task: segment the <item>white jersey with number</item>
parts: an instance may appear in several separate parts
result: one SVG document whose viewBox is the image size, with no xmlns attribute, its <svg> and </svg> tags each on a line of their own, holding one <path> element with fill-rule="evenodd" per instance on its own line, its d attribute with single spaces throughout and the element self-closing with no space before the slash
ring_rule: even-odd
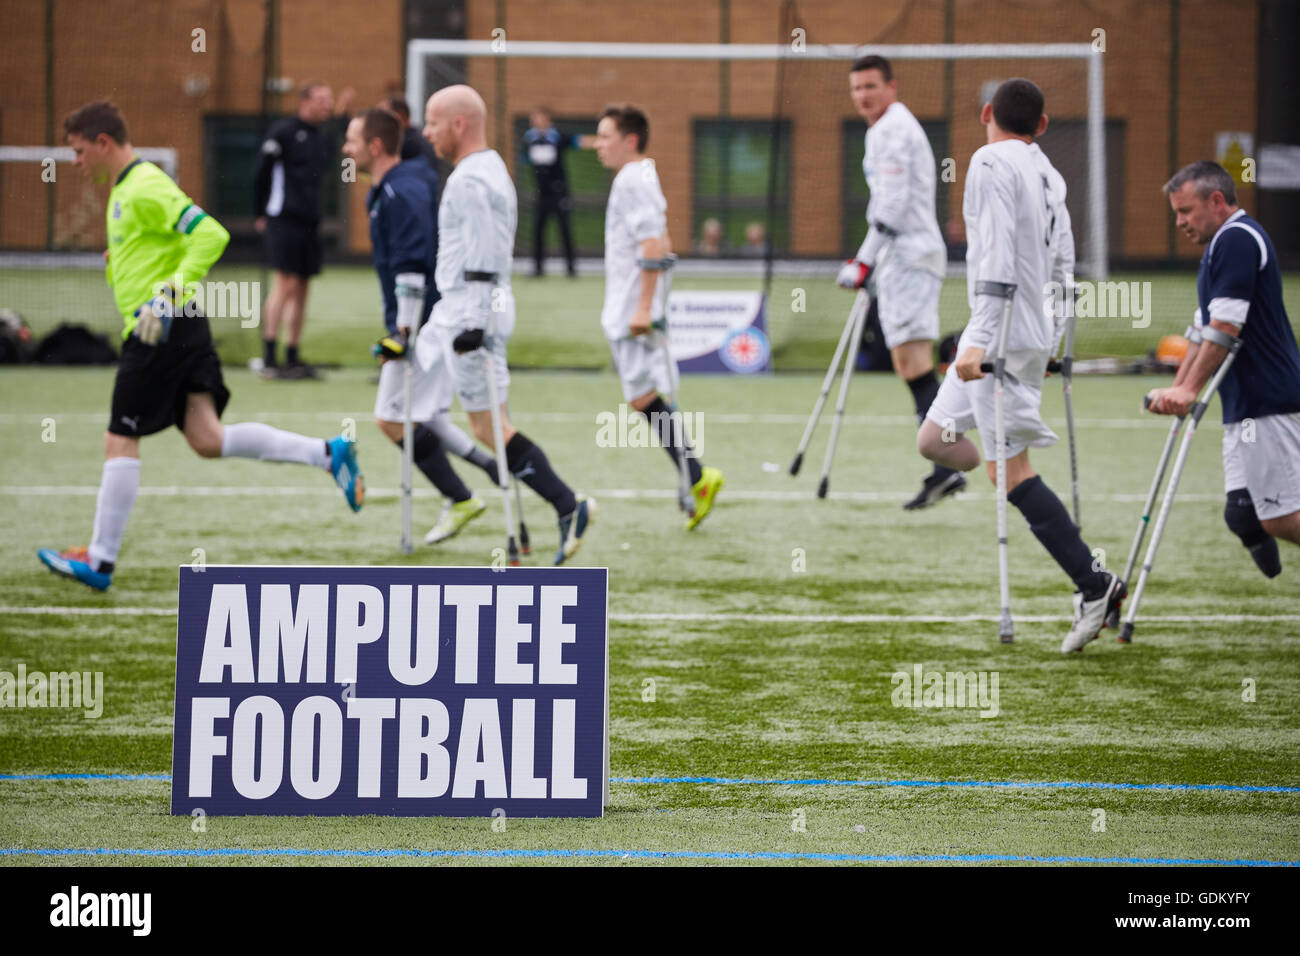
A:
<svg viewBox="0 0 1300 956">
<path fill-rule="evenodd" d="M 629 335 L 629 322 L 637 310 L 641 289 L 640 246 L 643 241 L 660 237 L 666 232 L 666 204 L 653 159 L 648 158 L 626 163 L 614 178 L 607 204 L 605 227 L 605 265 L 606 288 L 601 320 L 606 337 L 613 341 Z M 662 277 L 657 294 L 662 291 Z"/>
<path fill-rule="evenodd" d="M 1047 359 L 1057 348 L 1073 293 L 1058 294 L 1073 287 L 1074 248 L 1064 180 L 1036 144 L 1010 139 L 985 145 L 973 154 L 966 180 L 963 207 L 967 236 L 967 282 L 971 318 L 958 348 L 979 347 L 991 356 L 996 352 L 1005 300 L 978 291 L 982 282 L 1008 283 L 1016 286 L 1007 341 L 1008 363 L 1015 375 L 1036 373 L 1039 381 Z"/>
<path fill-rule="evenodd" d="M 890 232 L 894 233 L 891 256 L 896 265 L 926 270 L 942 278 L 946 265 L 946 249 L 936 217 L 936 163 L 928 139 L 914 115 L 901 102 L 893 102 L 866 133 L 863 169 L 870 196 L 866 213 L 869 231 L 855 258 L 874 266 Z"/>
<path fill-rule="evenodd" d="M 513 328 L 513 303 L 510 281 L 517 216 L 517 194 L 503 159 L 494 150 L 486 149 L 471 154 L 462 159 L 447 178 L 438 213 L 438 248 L 435 278 L 441 297 L 434 310 L 433 321 L 443 329 L 484 327 L 489 309 L 508 314 L 509 325 Z M 496 274 L 496 282 L 466 281 L 465 272 Z"/>
</svg>

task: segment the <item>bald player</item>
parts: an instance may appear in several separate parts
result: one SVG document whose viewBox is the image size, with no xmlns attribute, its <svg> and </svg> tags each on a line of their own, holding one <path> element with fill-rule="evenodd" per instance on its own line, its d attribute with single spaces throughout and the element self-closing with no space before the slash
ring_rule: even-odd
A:
<svg viewBox="0 0 1300 956">
<path fill-rule="evenodd" d="M 576 495 L 553 470 L 543 450 L 510 424 L 507 408 L 508 372 L 506 346 L 516 321 L 510 274 L 517 221 L 517 195 L 503 159 L 486 145 L 486 108 L 479 94 L 466 85 L 454 85 L 435 92 L 426 104 L 424 135 L 439 157 L 455 167 L 446 182 L 438 216 L 439 243 L 435 279 L 442 296 L 434 309 L 431 320 L 441 334 L 454 388 L 467 413 L 476 438 L 503 459 L 511 472 L 556 508 L 561 540 L 554 563 L 559 566 L 576 553 L 597 511 L 595 500 Z M 492 363 L 498 406 L 493 409 L 488 386 L 488 362 Z M 496 448 L 493 418 L 499 415 L 503 448 Z"/>
</svg>

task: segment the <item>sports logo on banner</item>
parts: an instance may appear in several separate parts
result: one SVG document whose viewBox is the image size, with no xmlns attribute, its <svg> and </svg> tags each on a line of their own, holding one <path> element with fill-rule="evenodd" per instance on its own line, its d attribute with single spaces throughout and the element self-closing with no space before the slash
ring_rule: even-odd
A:
<svg viewBox="0 0 1300 956">
<path fill-rule="evenodd" d="M 771 348 L 766 332 L 765 299 L 760 292 L 745 292 L 676 290 L 671 293 L 668 308 L 668 320 L 671 353 L 682 372 L 728 372 L 747 374 L 771 371 Z"/>
<path fill-rule="evenodd" d="M 588 568 L 209 567 L 180 569 L 171 813 L 322 815 L 355 814 L 465 816 L 601 816 L 608 799 L 607 570 Z"/>
</svg>

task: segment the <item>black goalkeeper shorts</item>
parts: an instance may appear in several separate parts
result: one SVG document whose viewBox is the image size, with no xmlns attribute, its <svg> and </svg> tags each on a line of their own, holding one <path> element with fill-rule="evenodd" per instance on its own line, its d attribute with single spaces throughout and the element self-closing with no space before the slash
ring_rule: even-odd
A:
<svg viewBox="0 0 1300 956">
<path fill-rule="evenodd" d="M 147 346 L 131 335 L 124 343 L 113 390 L 109 432 L 128 437 L 141 437 L 159 432 L 172 425 L 183 430 L 186 405 L 189 394 L 207 392 L 212 394 L 217 414 L 222 415 L 231 395 L 224 383 L 220 362 L 214 349 L 207 317 L 201 315 L 179 317 L 174 321 L 167 341 L 156 346 Z"/>
<path fill-rule="evenodd" d="M 282 217 L 271 217 L 267 223 L 266 234 L 268 257 L 271 266 L 274 270 L 304 277 L 314 276 L 321 271 L 323 252 L 318 226 L 305 224 Z"/>
</svg>

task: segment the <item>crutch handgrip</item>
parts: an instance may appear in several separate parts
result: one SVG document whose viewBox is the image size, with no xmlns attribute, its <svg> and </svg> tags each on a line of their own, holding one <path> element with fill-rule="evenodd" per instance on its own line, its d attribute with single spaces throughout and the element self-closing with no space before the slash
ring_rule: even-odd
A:
<svg viewBox="0 0 1300 956">
<path fill-rule="evenodd" d="M 1150 410 L 1151 404 L 1151 397 L 1150 393 L 1143 396 L 1143 410 L 1146 411 Z"/>
<path fill-rule="evenodd" d="M 980 364 L 980 372 L 993 373 L 995 369 L 994 363 L 990 362 L 985 362 Z"/>
</svg>

